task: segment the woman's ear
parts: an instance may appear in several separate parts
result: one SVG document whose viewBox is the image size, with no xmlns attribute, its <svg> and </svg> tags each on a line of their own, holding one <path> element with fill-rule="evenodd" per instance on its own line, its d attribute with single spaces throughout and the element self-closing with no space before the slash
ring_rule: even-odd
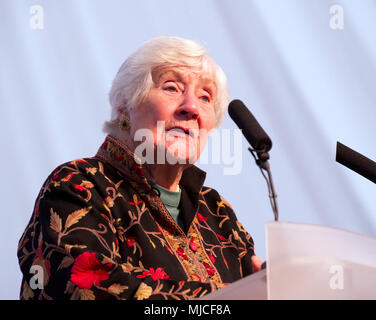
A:
<svg viewBox="0 0 376 320">
<path fill-rule="evenodd" d="M 129 113 L 125 106 L 125 102 L 123 105 L 118 107 L 117 109 L 117 113 L 118 119 L 121 119 L 125 117 L 129 118 Z"/>
</svg>

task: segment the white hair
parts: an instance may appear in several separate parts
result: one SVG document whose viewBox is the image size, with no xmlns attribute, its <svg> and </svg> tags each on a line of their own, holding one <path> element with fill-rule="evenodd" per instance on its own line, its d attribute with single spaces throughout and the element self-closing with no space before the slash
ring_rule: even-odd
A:
<svg viewBox="0 0 376 320">
<path fill-rule="evenodd" d="M 228 106 L 229 101 L 226 76 L 222 69 L 216 64 L 202 45 L 195 41 L 171 36 L 161 36 L 152 39 L 142 44 L 140 48 L 130 55 L 121 66 L 113 82 L 109 95 L 109 100 L 112 108 L 111 121 L 107 121 L 102 129 L 106 132 L 111 132 L 117 126 L 119 118 L 119 111 L 129 111 L 133 108 L 139 106 L 142 101 L 146 97 L 153 85 L 152 72 L 158 68 L 186 67 L 199 68 L 201 72 L 213 72 L 215 76 L 216 94 L 214 105 L 216 117 L 215 128 L 219 127 Z"/>
</svg>

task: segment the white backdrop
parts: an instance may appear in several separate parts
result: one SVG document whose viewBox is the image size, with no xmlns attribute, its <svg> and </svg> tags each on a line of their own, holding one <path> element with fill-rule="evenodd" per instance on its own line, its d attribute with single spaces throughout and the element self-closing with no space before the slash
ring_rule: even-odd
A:
<svg viewBox="0 0 376 320">
<path fill-rule="evenodd" d="M 242 99 L 274 141 L 270 161 L 278 197 L 281 220 L 325 225 L 376 236 L 376 217 L 374 205 L 375 185 L 335 162 L 336 140 L 375 160 L 376 78 L 376 1 L 278 0 L 208 0 L 204 1 L 148 0 L 133 1 L 117 0 L 0 0 L 1 41 L 0 60 L 0 130 L 3 143 L 1 161 L 2 195 L 0 299 L 18 299 L 21 278 L 16 255 L 18 241 L 31 215 L 35 199 L 44 180 L 57 165 L 76 158 L 94 155 L 105 136 L 101 130 L 103 122 L 110 117 L 108 93 L 113 78 L 123 60 L 145 41 L 159 35 L 173 35 L 197 40 L 205 45 L 228 76 L 231 99 Z M 257 255 L 265 259 L 265 223 L 273 218 L 265 182 L 247 150 L 247 145 L 243 139 L 242 169 L 238 175 L 223 175 L 224 164 L 200 165 L 208 174 L 206 185 L 216 188 L 232 205 L 241 221 L 254 238 Z M 235 129 L 227 115 L 222 128 Z M 337 11 L 330 13 L 332 5 L 338 5 Z M 35 19 L 41 10 L 44 19 Z M 35 4 L 39 11 L 30 11 Z M 340 16 L 338 10 L 343 10 L 343 21 Z"/>
</svg>

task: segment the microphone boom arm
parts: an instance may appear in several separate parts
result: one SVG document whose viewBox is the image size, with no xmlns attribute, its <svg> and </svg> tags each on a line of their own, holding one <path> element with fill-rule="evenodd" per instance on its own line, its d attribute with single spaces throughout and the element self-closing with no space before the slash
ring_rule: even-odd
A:
<svg viewBox="0 0 376 320">
<path fill-rule="evenodd" d="M 269 162 L 268 163 L 269 156 L 268 152 L 258 151 L 248 148 L 248 149 L 254 158 L 256 162 L 257 165 L 266 181 L 268 189 L 270 201 L 274 215 L 274 220 L 278 222 L 279 216 L 278 209 L 277 194 L 276 194 L 273 181 Z M 267 177 L 264 172 L 265 170 L 267 174 Z M 257 152 L 257 158 L 255 154 L 255 153 Z"/>
</svg>

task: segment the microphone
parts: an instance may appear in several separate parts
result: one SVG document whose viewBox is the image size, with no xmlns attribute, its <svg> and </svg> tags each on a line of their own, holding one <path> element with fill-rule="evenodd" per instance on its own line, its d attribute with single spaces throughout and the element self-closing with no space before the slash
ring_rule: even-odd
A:
<svg viewBox="0 0 376 320">
<path fill-rule="evenodd" d="M 254 149 L 248 148 L 248 149 L 254 158 L 259 168 L 267 183 L 269 193 L 269 197 L 274 215 L 275 221 L 278 221 L 279 212 L 278 211 L 277 196 L 275 192 L 274 186 L 269 163 L 268 161 L 269 157 L 268 151 L 272 148 L 272 141 L 260 125 L 256 119 L 244 104 L 242 101 L 236 99 L 230 102 L 228 112 L 232 119 L 242 131 L 243 135 Z M 263 169 L 267 172 L 268 177 L 264 174 Z M 258 159 L 256 157 L 254 153 L 257 153 Z"/>
<path fill-rule="evenodd" d="M 271 149 L 272 145 L 272 141 L 249 110 L 244 104 L 241 100 L 234 100 L 230 102 L 228 110 L 229 114 L 232 119 L 242 131 L 243 134 L 247 140 L 253 148 L 259 155 L 267 152 Z"/>
<path fill-rule="evenodd" d="M 376 163 L 368 158 L 357 152 L 337 141 L 336 156 L 336 161 L 341 164 L 354 171 L 371 181 L 376 183 Z"/>
</svg>

